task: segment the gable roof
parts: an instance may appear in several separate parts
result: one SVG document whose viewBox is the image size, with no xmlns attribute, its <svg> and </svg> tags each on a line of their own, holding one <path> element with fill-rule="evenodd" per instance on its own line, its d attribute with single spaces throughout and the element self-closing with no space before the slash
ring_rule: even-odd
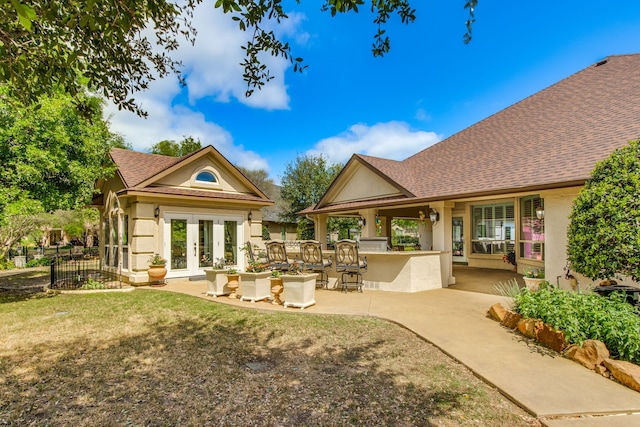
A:
<svg viewBox="0 0 640 427">
<path fill-rule="evenodd" d="M 114 148 L 110 151 L 110 155 L 116 166 L 125 188 L 119 191 L 118 195 L 129 194 L 140 194 L 159 195 L 171 197 L 205 198 L 232 201 L 259 202 L 263 205 L 269 205 L 274 203 L 238 169 L 213 147 L 209 145 L 197 151 L 181 157 L 176 157 L 154 154 L 143 153 L 125 149 Z M 212 155 L 234 174 L 251 190 L 252 194 L 219 191 L 193 188 L 181 188 L 157 184 L 157 181 L 177 170 L 206 155 Z"/>
<path fill-rule="evenodd" d="M 360 157 L 413 194 L 415 201 L 449 200 L 462 197 L 503 194 L 524 191 L 566 187 L 583 184 L 598 161 L 610 155 L 613 150 L 640 136 L 640 54 L 611 56 L 523 100 L 400 162 L 365 156 Z M 318 211 L 325 207 L 320 203 L 308 211 Z"/>
<path fill-rule="evenodd" d="M 110 156 L 116 165 L 123 182 L 126 187 L 134 187 L 147 179 L 168 168 L 182 161 L 183 157 L 176 157 L 138 152 L 132 150 L 117 148 L 113 148 L 110 152 Z"/>
</svg>

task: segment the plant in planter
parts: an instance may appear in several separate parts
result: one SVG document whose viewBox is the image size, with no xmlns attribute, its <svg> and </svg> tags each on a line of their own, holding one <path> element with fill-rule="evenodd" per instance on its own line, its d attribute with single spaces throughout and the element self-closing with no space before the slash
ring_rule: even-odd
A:
<svg viewBox="0 0 640 427">
<path fill-rule="evenodd" d="M 226 271 L 227 282 L 226 286 L 229 288 L 230 292 L 228 296 L 231 299 L 236 299 L 237 297 L 236 291 L 240 285 L 239 280 L 240 276 L 238 272 L 235 268 L 228 268 Z"/>
<path fill-rule="evenodd" d="M 545 281 L 544 269 L 527 268 L 524 273 L 524 278 L 525 284 L 528 289 L 532 291 L 536 291 L 540 289 L 540 284 Z"/>
<path fill-rule="evenodd" d="M 159 255 L 160 254 L 156 253 L 150 257 L 148 262 L 149 264 L 148 274 L 150 282 L 158 284 L 163 284 L 167 273 L 166 264 L 167 260 Z"/>
<path fill-rule="evenodd" d="M 249 300 L 253 303 L 258 300 L 266 300 L 270 295 L 270 285 L 269 280 L 270 272 L 266 270 L 269 264 L 260 263 L 255 261 L 250 263 L 246 270 L 246 272 L 240 273 L 240 280 L 242 293 L 241 300 Z"/>
<path fill-rule="evenodd" d="M 277 270 L 272 270 L 270 279 L 271 285 L 271 292 L 273 295 L 273 300 L 272 304 L 282 305 L 283 303 L 280 297 L 281 292 L 282 294 L 283 288 L 283 284 L 282 275 L 281 271 Z"/>
<path fill-rule="evenodd" d="M 230 294 L 230 289 L 226 286 L 228 281 L 226 275 L 225 266 L 227 261 L 223 258 L 217 258 L 213 263 L 211 268 L 204 269 L 206 274 L 208 290 L 207 290 L 206 294 L 214 297 L 226 295 Z"/>
<path fill-rule="evenodd" d="M 281 276 L 283 281 L 283 287 L 284 307 L 293 306 L 303 309 L 311 305 L 315 304 L 315 284 L 318 273 L 309 273 L 302 271 L 302 265 L 295 260 L 290 266 L 288 272 Z"/>
</svg>

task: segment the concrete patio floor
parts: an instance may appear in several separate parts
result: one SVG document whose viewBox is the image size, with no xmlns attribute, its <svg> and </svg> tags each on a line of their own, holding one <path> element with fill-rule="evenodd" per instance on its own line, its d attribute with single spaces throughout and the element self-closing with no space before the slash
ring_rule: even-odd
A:
<svg viewBox="0 0 640 427">
<path fill-rule="evenodd" d="M 485 316 L 489 307 L 498 302 L 509 304 L 504 297 L 490 294 L 494 283 L 516 276 L 511 272 L 456 267 L 457 284 L 451 288 L 413 293 L 401 293 L 366 290 L 362 293 L 320 289 L 316 290 L 316 304 L 305 309 L 285 308 L 264 301 L 254 303 L 221 297 L 206 297 L 206 281 L 191 281 L 184 279 L 170 279 L 166 286 L 158 289 L 188 294 L 215 302 L 243 308 L 304 314 L 338 314 L 375 317 L 388 320 L 408 328 L 472 370 L 476 375 L 495 387 L 504 395 L 539 419 L 543 425 L 552 427 L 565 426 L 640 426 L 640 394 L 562 357 L 503 327 Z"/>
</svg>

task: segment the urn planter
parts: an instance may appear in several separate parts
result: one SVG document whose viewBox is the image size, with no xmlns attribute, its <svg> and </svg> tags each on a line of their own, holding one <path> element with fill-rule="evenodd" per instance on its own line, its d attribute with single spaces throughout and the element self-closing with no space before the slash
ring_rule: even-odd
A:
<svg viewBox="0 0 640 427">
<path fill-rule="evenodd" d="M 286 274 L 281 276 L 283 283 L 283 293 L 284 307 L 292 306 L 302 309 L 315 304 L 315 294 L 317 273 L 305 273 L 297 275 L 290 275 Z"/>
<path fill-rule="evenodd" d="M 158 265 L 149 265 L 148 271 L 149 281 L 153 284 L 164 284 L 164 280 L 167 273 L 167 270 L 164 264 Z"/>
<path fill-rule="evenodd" d="M 271 277 L 270 280 L 271 291 L 273 298 L 272 304 L 277 305 L 282 305 L 283 303 L 281 299 L 280 300 L 280 295 L 283 291 L 283 282 L 281 276 L 277 277 Z"/>
<path fill-rule="evenodd" d="M 230 294 L 231 290 L 226 286 L 227 284 L 226 269 L 213 269 L 205 269 L 206 278 L 207 282 L 207 290 L 206 295 L 216 297 Z"/>
<path fill-rule="evenodd" d="M 270 296 L 270 280 L 271 272 L 269 271 L 255 273 L 251 272 L 246 272 L 240 273 L 240 285 L 241 301 L 249 300 L 253 303 L 260 300 L 267 300 Z"/>
</svg>

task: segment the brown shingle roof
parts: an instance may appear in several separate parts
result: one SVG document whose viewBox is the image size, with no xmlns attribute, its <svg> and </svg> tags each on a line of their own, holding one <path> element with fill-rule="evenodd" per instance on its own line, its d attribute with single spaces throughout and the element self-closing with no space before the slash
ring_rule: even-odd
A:
<svg viewBox="0 0 640 427">
<path fill-rule="evenodd" d="M 265 199 L 254 195 L 239 193 L 227 193 L 219 191 L 197 190 L 198 189 L 181 188 L 162 186 L 153 186 L 155 187 L 131 188 L 122 190 L 117 194 L 132 193 L 143 193 L 192 197 L 221 200 L 245 201 L 252 202 L 259 202 L 263 205 L 265 205 Z M 267 200 L 267 202 L 274 203 Z"/>
<path fill-rule="evenodd" d="M 607 157 L 613 150 L 640 136 L 640 55 L 614 56 L 591 66 L 489 117 L 403 161 L 417 177 L 411 190 L 419 198 L 449 198 L 463 194 L 504 192 L 537 187 L 562 186 L 582 182 L 588 177 L 596 162 Z"/>
<path fill-rule="evenodd" d="M 597 162 L 607 157 L 613 150 L 626 144 L 629 140 L 640 138 L 640 54 L 609 57 L 507 108 L 400 162 L 365 156 L 358 156 L 406 189 L 419 200 L 443 200 L 466 196 L 496 194 L 583 184 Z M 341 205 L 332 209 L 343 209 Z"/>
<path fill-rule="evenodd" d="M 168 168 L 182 161 L 185 158 L 153 154 L 143 153 L 125 149 L 113 148 L 110 152 L 111 157 L 116 165 L 123 180 L 126 187 L 134 187 L 147 179 Z"/>
</svg>

